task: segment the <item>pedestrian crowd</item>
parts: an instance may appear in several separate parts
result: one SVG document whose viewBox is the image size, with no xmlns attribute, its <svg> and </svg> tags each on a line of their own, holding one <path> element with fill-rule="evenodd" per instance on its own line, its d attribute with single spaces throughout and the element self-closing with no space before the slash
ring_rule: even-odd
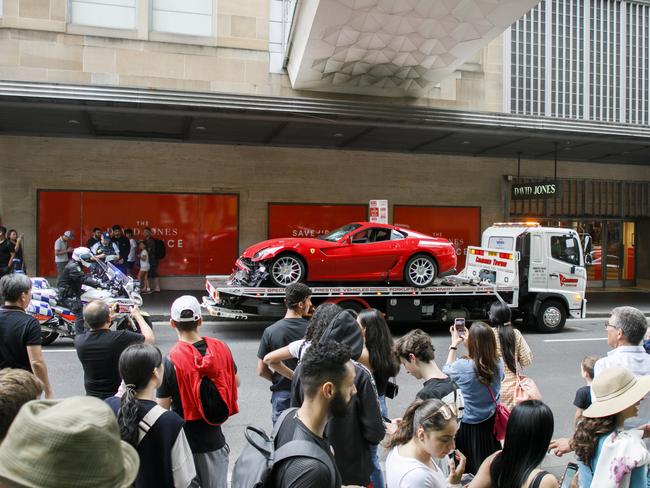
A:
<svg viewBox="0 0 650 488">
<path fill-rule="evenodd" d="M 84 373 L 86 396 L 55 400 L 41 348 L 39 323 L 24 312 L 30 299 L 30 280 L 23 274 L 11 274 L 0 281 L 4 305 L 0 310 L 0 485 L 40 487 L 244 487 L 261 486 L 285 488 L 313 487 L 436 488 L 558 488 L 558 478 L 539 467 L 550 448 L 558 457 L 573 451 L 576 459 L 575 476 L 561 486 L 605 488 L 648 488 L 650 455 L 645 442 L 649 429 L 650 356 L 642 346 L 649 330 L 643 313 L 631 307 L 615 307 L 606 326 L 610 351 L 605 358 L 585 357 L 578 366 L 586 384 L 576 392 L 574 432 L 571 437 L 552 439 L 555 419 L 532 378 L 522 374 L 534 356 L 523 335 L 513 327 L 509 307 L 498 302 L 491 307 L 488 323 L 474 321 L 470 328 L 450 327 L 450 345 L 442 365 L 428 334 L 416 328 L 394 341 L 382 313 L 371 308 L 357 314 L 330 302 L 313 307 L 310 287 L 300 283 L 286 287 L 286 316 L 264 330 L 257 354 L 257 374 L 270 382 L 272 437 L 253 427 L 246 429 L 248 444 L 237 459 L 229 481 L 230 450 L 221 425 L 238 412 L 239 371 L 229 348 L 224 342 L 201 334 L 202 310 L 195 297 L 182 296 L 172 303 L 170 325 L 179 338 L 166 357 L 155 345 L 154 333 L 136 307 L 132 313 L 141 333 L 111 330 L 112 310 L 99 300 L 86 305 L 82 314 L 89 331 L 75 338 L 75 348 Z M 400 393 L 396 379 L 401 367 L 423 384 L 400 418 L 389 419 L 386 402 Z M 384 467 L 379 461 L 382 449 L 386 455 Z"/>
</svg>

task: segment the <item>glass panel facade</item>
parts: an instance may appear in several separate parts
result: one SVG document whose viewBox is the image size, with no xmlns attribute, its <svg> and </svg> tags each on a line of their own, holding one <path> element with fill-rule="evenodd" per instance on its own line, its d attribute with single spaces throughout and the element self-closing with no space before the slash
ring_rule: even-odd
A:
<svg viewBox="0 0 650 488">
<path fill-rule="evenodd" d="M 135 29 L 136 25 L 136 0 L 71 0 L 70 5 L 70 22 L 74 24 L 105 28 L 126 29 Z"/>
</svg>

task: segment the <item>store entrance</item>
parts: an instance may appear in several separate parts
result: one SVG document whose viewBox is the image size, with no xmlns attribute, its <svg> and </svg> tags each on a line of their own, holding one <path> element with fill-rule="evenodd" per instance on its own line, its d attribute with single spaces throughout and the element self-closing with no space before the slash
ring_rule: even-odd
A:
<svg viewBox="0 0 650 488">
<path fill-rule="evenodd" d="M 591 265 L 587 267 L 588 280 L 587 287 L 608 287 L 631 286 L 635 285 L 635 222 L 631 221 L 611 220 L 551 220 L 543 222 L 548 225 L 575 229 L 583 238 L 586 234 L 591 236 L 591 243 L 585 251 L 591 258 Z"/>
</svg>

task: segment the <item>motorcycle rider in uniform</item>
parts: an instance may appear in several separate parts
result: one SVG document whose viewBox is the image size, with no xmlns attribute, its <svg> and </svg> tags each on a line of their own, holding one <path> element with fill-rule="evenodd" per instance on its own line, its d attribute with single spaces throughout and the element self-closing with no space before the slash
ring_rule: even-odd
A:
<svg viewBox="0 0 650 488">
<path fill-rule="evenodd" d="M 59 291 L 59 297 L 62 301 L 61 303 L 70 309 L 75 315 L 75 335 L 84 334 L 83 305 L 81 299 L 83 284 L 95 287 L 100 286 L 100 282 L 88 274 L 84 272 L 83 267 L 90 268 L 93 260 L 97 259 L 87 247 L 80 247 L 73 250 L 72 257 L 66 265 L 57 283 Z"/>
</svg>

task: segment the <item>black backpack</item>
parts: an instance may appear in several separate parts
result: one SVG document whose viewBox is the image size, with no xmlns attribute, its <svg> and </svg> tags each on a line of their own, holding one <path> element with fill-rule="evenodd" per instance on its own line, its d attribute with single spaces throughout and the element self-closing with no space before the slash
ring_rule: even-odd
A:
<svg viewBox="0 0 650 488">
<path fill-rule="evenodd" d="M 312 442 L 301 440 L 292 440 L 275 450 L 275 439 L 280 428 L 287 416 L 296 412 L 298 408 L 289 408 L 283 412 L 276 422 L 270 438 L 266 434 L 264 430 L 253 426 L 247 426 L 244 433 L 247 443 L 237 460 L 233 468 L 231 484 L 231 488 L 271 488 L 273 481 L 272 473 L 275 464 L 292 457 L 306 457 L 318 460 L 328 466 L 333 488 L 336 483 L 337 475 L 336 468 L 330 456 L 323 451 L 321 447 Z"/>
<path fill-rule="evenodd" d="M 157 260 L 160 260 L 165 258 L 166 254 L 166 247 L 164 241 L 160 239 L 154 239 L 155 241 L 155 256 Z"/>
</svg>

